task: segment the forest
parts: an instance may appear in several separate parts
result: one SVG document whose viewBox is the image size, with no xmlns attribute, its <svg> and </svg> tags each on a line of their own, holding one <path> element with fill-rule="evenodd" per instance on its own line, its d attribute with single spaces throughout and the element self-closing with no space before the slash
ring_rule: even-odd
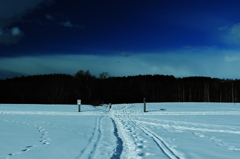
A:
<svg viewBox="0 0 240 159">
<path fill-rule="evenodd" d="M 76 104 L 77 99 L 81 99 L 83 104 L 91 104 L 96 106 L 105 103 L 138 103 L 143 102 L 143 98 L 146 98 L 147 102 L 234 102 L 240 102 L 240 79 L 222 79 L 206 77 L 191 77 L 177 78 L 173 76 L 165 75 L 142 75 L 122 77 L 110 77 L 107 72 L 103 72 L 97 77 L 93 75 L 88 71 L 79 70 L 75 75 L 59 74 L 38 75 L 17 77 L 9 79 L 0 80 L 0 103 L 48 104 Z"/>
</svg>

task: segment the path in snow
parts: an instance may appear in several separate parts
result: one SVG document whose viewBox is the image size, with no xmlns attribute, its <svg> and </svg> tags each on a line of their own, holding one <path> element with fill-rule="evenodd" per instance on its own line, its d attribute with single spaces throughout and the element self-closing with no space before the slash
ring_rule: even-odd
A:
<svg viewBox="0 0 240 159">
<path fill-rule="evenodd" d="M 89 138 L 88 143 L 84 149 L 80 152 L 79 156 L 76 157 L 76 159 L 87 158 L 111 158 L 115 159 L 116 158 L 120 158 L 120 156 L 122 152 L 122 141 L 118 134 L 118 130 L 116 126 L 115 121 L 110 118 L 107 116 L 99 116 L 96 121 L 94 130 L 91 137 Z M 109 138 L 111 138 L 113 142 L 105 142 L 110 140 L 109 139 Z M 110 129 L 106 129 L 106 127 L 110 127 Z M 113 146 L 116 145 L 115 147 Z"/>
<path fill-rule="evenodd" d="M 125 156 L 127 156 L 127 158 L 133 158 L 131 159 L 140 158 L 163 158 L 178 159 L 180 158 L 178 152 L 169 146 L 168 145 L 161 137 L 157 135 L 152 131 L 147 128 L 140 123 L 138 123 L 130 116 L 134 114 L 134 112 L 128 111 L 127 110 L 132 107 L 134 106 L 132 105 L 124 105 L 121 107 L 122 106 L 113 107 L 110 111 L 110 113 L 112 117 L 118 124 L 118 128 L 120 131 L 126 148 L 124 157 Z"/>
<path fill-rule="evenodd" d="M 55 140 L 53 136 L 49 137 L 47 129 L 57 129 L 60 133 L 64 131 L 65 134 L 74 134 L 80 138 L 82 132 L 78 132 L 72 128 L 68 128 L 67 125 L 62 125 L 59 123 L 46 120 L 40 121 L 32 121 L 33 117 L 29 117 L 36 115 L 40 117 L 49 116 L 53 118 L 64 116 L 64 117 L 71 116 L 95 116 L 93 131 L 89 135 L 86 143 L 79 150 L 79 152 L 74 159 L 89 158 L 89 159 L 96 158 L 108 158 L 112 159 L 123 158 L 135 159 L 140 158 L 160 158 L 158 157 L 176 159 L 180 158 L 177 152 L 173 148 L 169 147 L 163 139 L 147 128 L 143 125 L 138 123 L 138 121 L 131 118 L 131 114 L 137 111 L 128 112 L 129 108 L 133 107 L 133 105 L 118 105 L 120 106 L 115 106 L 110 110 L 108 106 L 102 107 L 100 112 L 83 112 L 79 113 L 75 112 L 65 112 L 43 111 L 19 111 L 13 110 L 11 111 L 7 110 L 1 112 L 2 120 L 7 123 L 15 123 L 14 127 L 19 124 L 19 129 L 23 129 L 25 126 L 30 127 L 27 131 L 32 129 L 38 132 L 38 140 L 39 144 L 36 143 L 37 139 L 34 136 L 35 141 L 30 144 L 24 146 L 18 151 L 13 151 L 4 158 L 9 158 L 20 156 L 29 151 L 40 150 L 39 146 L 52 145 L 51 140 Z M 4 118 L 7 115 L 19 116 L 15 119 L 9 120 Z M 22 116 L 27 118 L 20 119 L 21 115 Z M 57 147 L 61 145 L 61 141 L 57 141 L 60 143 Z"/>
<path fill-rule="evenodd" d="M 200 104 L 178 104 L 174 103 L 152 104 L 148 103 L 148 113 L 142 113 L 143 104 L 120 104 L 112 105 L 112 110 L 106 105 L 101 107 L 83 106 L 83 111 L 79 113 L 76 106 L 52 105 L 0 105 L 0 159 L 29 159 L 34 158 L 38 159 L 42 158 L 61 159 L 69 158 L 76 159 L 96 159 L 100 158 L 109 159 L 116 159 L 120 158 L 125 159 L 192 159 L 210 159 L 214 158 L 223 159 L 237 159 L 240 155 L 240 126 L 238 120 L 240 116 L 240 107 L 228 104 L 208 104 L 204 103 Z"/>
</svg>

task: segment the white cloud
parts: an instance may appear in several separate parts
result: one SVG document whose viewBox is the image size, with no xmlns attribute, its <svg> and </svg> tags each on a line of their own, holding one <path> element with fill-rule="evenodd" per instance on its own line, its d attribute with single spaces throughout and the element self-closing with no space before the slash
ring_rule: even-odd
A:
<svg viewBox="0 0 240 159">
<path fill-rule="evenodd" d="M 240 63 L 235 61 L 238 57 L 239 52 L 231 51 L 222 51 L 215 54 L 199 50 L 198 54 L 188 53 L 184 53 L 180 51 L 163 53 L 142 53 L 138 54 L 128 53 L 132 56 L 125 57 L 120 54 L 112 56 L 84 55 L 69 55 L 35 56 L 8 58 L 1 58 L 0 61 L 1 65 L 0 70 L 5 71 L 28 75 L 55 73 L 60 73 L 73 74 L 80 70 L 89 70 L 93 74 L 98 75 L 103 71 L 108 73 L 113 76 L 123 76 L 145 74 L 153 74 L 174 75 L 175 77 L 198 76 L 204 76 L 222 78 L 240 78 L 239 67 L 240 69 Z"/>
<path fill-rule="evenodd" d="M 223 29 L 219 31 L 223 31 L 224 36 L 223 37 L 224 42 L 228 44 L 235 45 L 240 45 L 240 23 L 238 23 L 236 24 L 231 27 L 227 27 L 224 29 Z"/>
<path fill-rule="evenodd" d="M 49 5 L 53 3 L 55 1 L 53 0 L 6 0 L 0 0 L 0 28 L 3 30 L 0 30 L 1 37 L 0 38 L 0 43 L 3 44 L 10 44 L 17 43 L 21 38 L 23 34 L 18 27 L 14 27 L 12 28 L 13 25 L 18 22 L 23 21 L 23 17 L 30 12 L 32 12 L 38 7 L 42 4 Z"/>
<path fill-rule="evenodd" d="M 225 59 L 226 62 L 235 62 L 240 61 L 240 59 L 239 55 L 226 55 L 224 59 Z"/>
<path fill-rule="evenodd" d="M 12 31 L 12 35 L 17 36 L 15 35 L 20 35 L 21 33 L 20 29 L 18 27 L 14 27 L 10 30 Z"/>
<path fill-rule="evenodd" d="M 16 44 L 24 35 L 18 27 L 14 27 L 10 29 L 0 29 L 0 44 Z"/>
<path fill-rule="evenodd" d="M 233 40 L 237 42 L 238 44 L 240 41 L 240 23 L 237 23 L 239 24 L 235 24 L 232 28 L 229 29 L 229 33 L 232 39 Z"/>
</svg>

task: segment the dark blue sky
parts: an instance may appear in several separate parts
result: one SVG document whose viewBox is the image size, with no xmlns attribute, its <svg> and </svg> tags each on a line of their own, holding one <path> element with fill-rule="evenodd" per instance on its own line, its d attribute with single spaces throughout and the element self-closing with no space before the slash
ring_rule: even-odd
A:
<svg viewBox="0 0 240 159">
<path fill-rule="evenodd" d="M 4 78 L 19 75 L 27 75 L 53 73 L 62 73 L 73 74 L 80 70 L 88 70 L 96 75 L 102 72 L 108 72 L 113 76 L 122 76 L 142 74 L 163 74 L 173 75 L 177 77 L 190 76 L 206 76 L 224 78 L 239 78 L 240 74 L 238 68 L 240 65 L 240 13 L 239 9 L 240 3 L 238 0 L 163 0 L 69 0 L 22 0 L 20 3 L 19 0 L 0 0 L 0 78 Z"/>
</svg>

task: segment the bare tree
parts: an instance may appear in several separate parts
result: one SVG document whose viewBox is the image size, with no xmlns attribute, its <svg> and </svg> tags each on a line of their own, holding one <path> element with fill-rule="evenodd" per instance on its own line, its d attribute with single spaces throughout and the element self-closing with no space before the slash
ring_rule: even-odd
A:
<svg viewBox="0 0 240 159">
<path fill-rule="evenodd" d="M 102 79 L 106 79 L 110 77 L 109 73 L 107 72 L 102 72 L 101 74 L 100 72 L 99 78 Z"/>
</svg>

